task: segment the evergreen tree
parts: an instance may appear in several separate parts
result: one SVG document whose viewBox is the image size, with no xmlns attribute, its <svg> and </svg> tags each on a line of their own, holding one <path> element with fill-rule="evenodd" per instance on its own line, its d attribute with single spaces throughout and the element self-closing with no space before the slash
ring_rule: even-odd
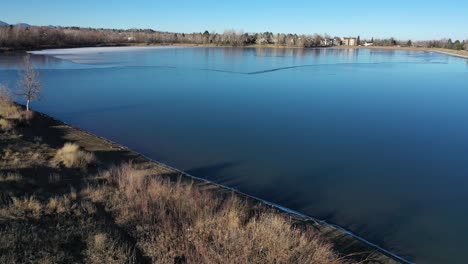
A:
<svg viewBox="0 0 468 264">
<path fill-rule="evenodd" d="M 445 48 L 452 49 L 453 49 L 453 44 L 452 39 L 449 39 L 447 43 L 447 47 Z"/>
</svg>

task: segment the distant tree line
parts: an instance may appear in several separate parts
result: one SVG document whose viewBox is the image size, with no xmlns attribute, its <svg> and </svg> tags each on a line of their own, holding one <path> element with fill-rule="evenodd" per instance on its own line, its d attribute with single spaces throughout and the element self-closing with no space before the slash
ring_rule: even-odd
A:
<svg viewBox="0 0 468 264">
<path fill-rule="evenodd" d="M 444 39 L 443 40 L 439 40 L 431 41 L 426 42 L 425 45 L 430 48 L 442 48 L 458 50 L 468 50 L 468 40 L 459 41 L 461 40 L 452 41 L 452 39 L 447 39 L 449 40 Z"/>
<path fill-rule="evenodd" d="M 295 34 L 275 34 L 271 32 L 257 33 L 245 33 L 241 31 L 229 30 L 219 33 L 205 31 L 201 33 L 178 33 L 157 31 L 150 29 L 130 29 L 126 30 L 116 29 L 103 29 L 72 27 L 57 27 L 13 25 L 0 26 L 0 48 L 21 49 L 28 49 L 54 47 L 73 47 L 143 43 L 150 44 L 188 44 L 226 46 L 243 46 L 255 44 L 262 45 L 273 45 L 304 48 L 337 45 L 341 42 L 339 38 L 332 38 L 326 34 L 301 35 Z M 468 40 L 463 41 L 447 39 L 427 41 L 399 41 L 394 38 L 365 40 L 358 37 L 357 43 L 362 45 L 367 42 L 371 42 L 376 46 L 412 46 L 432 48 L 463 49 L 468 49 Z"/>
<path fill-rule="evenodd" d="M 431 40 L 423 41 L 417 41 L 407 40 L 401 41 L 394 38 L 382 39 L 376 39 L 372 38 L 371 40 L 361 41 L 361 43 L 368 42 L 372 43 L 376 46 L 407 46 L 411 47 L 434 48 L 441 48 L 457 50 L 468 50 L 468 39 L 463 41 L 458 40 L 452 41 L 452 39 Z"/>
<path fill-rule="evenodd" d="M 330 36 L 317 34 L 311 35 L 283 34 L 274 34 L 270 32 L 258 33 L 246 33 L 239 31 L 231 30 L 227 30 L 220 34 L 206 31 L 202 33 L 182 33 L 162 32 L 149 29 L 132 29 L 128 30 L 83 28 L 75 27 L 15 26 L 0 26 L 0 47 L 17 49 L 24 48 L 59 47 L 90 46 L 95 45 L 118 44 L 144 43 L 149 44 L 202 44 L 238 46 L 242 46 L 254 44 L 265 44 L 279 45 L 291 47 L 312 47 L 323 46 L 323 40 Z"/>
<path fill-rule="evenodd" d="M 372 38 L 371 42 L 376 46 L 394 46 L 399 45 L 399 41 L 398 41 L 392 37 L 393 38 L 381 39 L 374 39 Z"/>
</svg>

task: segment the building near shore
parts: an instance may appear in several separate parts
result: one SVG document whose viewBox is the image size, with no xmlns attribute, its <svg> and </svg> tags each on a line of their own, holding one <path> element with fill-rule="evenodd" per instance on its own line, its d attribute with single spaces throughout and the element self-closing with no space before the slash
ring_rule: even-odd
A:
<svg viewBox="0 0 468 264">
<path fill-rule="evenodd" d="M 349 46 L 357 46 L 358 44 L 357 38 L 353 37 L 343 37 L 341 41 L 342 43 L 342 45 Z"/>
<path fill-rule="evenodd" d="M 321 40 L 321 46 L 326 46 L 326 47 L 330 46 L 334 46 L 334 39 L 332 38 L 325 38 Z"/>
<path fill-rule="evenodd" d="M 338 46 L 342 45 L 342 38 L 338 37 L 334 37 L 333 40 L 333 44 L 334 46 Z"/>
</svg>

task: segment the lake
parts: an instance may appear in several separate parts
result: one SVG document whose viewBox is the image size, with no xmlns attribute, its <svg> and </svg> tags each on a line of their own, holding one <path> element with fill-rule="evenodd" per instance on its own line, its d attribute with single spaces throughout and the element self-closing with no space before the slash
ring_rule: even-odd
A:
<svg viewBox="0 0 468 264">
<path fill-rule="evenodd" d="M 31 57 L 39 69 L 44 87 L 41 101 L 31 103 L 32 108 L 129 147 L 151 158 L 201 177 L 341 226 L 407 259 L 421 263 L 466 263 L 468 256 L 468 226 L 468 60 L 432 52 L 365 49 L 280 49 L 255 48 L 122 47 L 51 50 L 37 53 Z M 0 54 L 0 82 L 15 87 L 19 54 Z"/>
</svg>

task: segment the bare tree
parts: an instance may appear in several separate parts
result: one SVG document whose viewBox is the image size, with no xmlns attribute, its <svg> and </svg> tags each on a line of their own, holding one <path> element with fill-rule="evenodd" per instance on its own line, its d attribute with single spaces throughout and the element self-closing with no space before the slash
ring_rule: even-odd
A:
<svg viewBox="0 0 468 264">
<path fill-rule="evenodd" d="M 19 90 L 17 95 L 22 96 L 26 101 L 26 108 L 28 112 L 29 110 L 30 101 L 39 99 L 40 93 L 42 87 L 39 80 L 39 74 L 33 66 L 28 53 L 23 59 L 23 68 L 20 73 L 19 85 Z"/>
</svg>

